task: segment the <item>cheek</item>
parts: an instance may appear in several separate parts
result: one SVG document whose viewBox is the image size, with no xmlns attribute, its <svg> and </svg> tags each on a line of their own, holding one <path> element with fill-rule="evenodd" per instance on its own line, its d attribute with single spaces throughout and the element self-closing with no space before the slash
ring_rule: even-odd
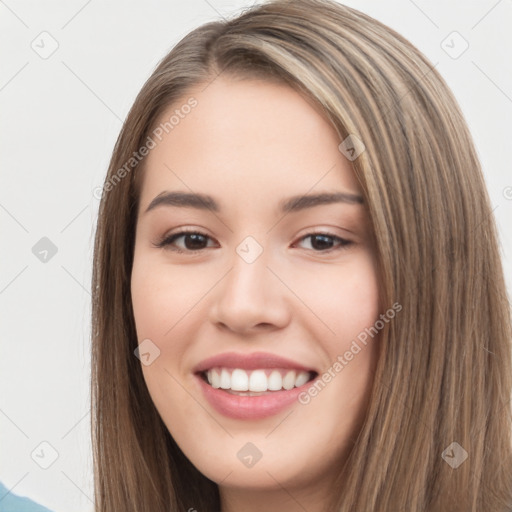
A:
<svg viewBox="0 0 512 512">
<path fill-rule="evenodd" d="M 179 411 L 179 417 L 191 417 L 197 414 L 197 410 L 183 386 L 182 363 L 186 356 L 188 341 L 186 330 L 190 323 L 191 314 L 198 299 L 198 290 L 192 274 L 175 271 L 165 267 L 149 258 L 136 254 L 132 271 L 131 283 L 132 303 L 138 341 L 139 345 L 149 339 L 158 349 L 151 348 L 152 352 L 150 364 L 142 364 L 143 376 L 154 404 L 172 434 L 171 426 L 177 421 L 169 422 L 170 418 L 174 417 L 175 411 Z"/>
<path fill-rule="evenodd" d="M 314 329 L 317 340 L 324 340 L 328 346 L 324 347 L 331 353 L 341 350 L 347 342 L 375 323 L 379 315 L 379 289 L 375 266 L 372 255 L 366 252 L 361 252 L 348 263 L 341 266 L 328 266 L 315 272 L 314 277 L 304 272 L 293 280 L 298 297 L 304 297 L 303 301 L 309 310 L 303 315 L 303 319 L 307 319 L 310 328 Z"/>
<path fill-rule="evenodd" d="M 358 262 L 358 265 L 340 279 L 339 279 L 337 288 L 341 292 L 336 295 L 337 301 L 337 307 L 334 307 L 331 314 L 337 321 L 335 329 L 337 333 L 344 333 L 344 338 L 348 335 L 351 337 L 355 337 L 364 329 L 374 324 L 379 315 L 378 282 L 371 260 L 365 258 Z"/>
<path fill-rule="evenodd" d="M 150 258 L 138 255 L 136 251 L 132 272 L 131 283 L 132 304 L 139 350 L 143 352 L 143 347 L 148 347 L 151 354 L 149 362 L 141 359 L 143 375 L 150 393 L 158 410 L 160 406 L 158 398 L 166 396 L 170 398 L 179 395 L 179 388 L 173 378 L 177 371 L 169 363 L 174 361 L 178 362 L 182 360 L 186 344 L 178 342 L 182 337 L 173 335 L 182 326 L 176 321 L 185 314 L 184 307 L 188 301 L 175 291 L 180 289 L 179 279 L 169 279 L 169 273 Z M 171 335 L 174 343 L 164 343 Z"/>
<path fill-rule="evenodd" d="M 375 262 L 371 253 L 362 253 L 348 265 L 342 268 L 328 268 L 325 273 L 317 273 L 309 289 L 308 298 L 311 311 L 318 312 L 316 316 L 307 313 L 308 322 L 304 324 L 314 336 L 326 357 L 324 370 L 321 376 L 323 382 L 304 396 L 303 404 L 308 404 L 313 400 L 318 410 L 330 410 L 332 423 L 345 426 L 340 430 L 347 432 L 356 428 L 364 414 L 372 383 L 379 352 L 379 341 L 380 323 L 379 287 Z M 334 402 L 340 405 L 337 411 L 331 407 Z M 302 293 L 306 293 L 307 288 L 305 282 Z"/>
<path fill-rule="evenodd" d="M 218 278 L 215 273 L 195 272 L 192 265 L 181 268 L 169 265 L 145 253 L 135 254 L 131 280 L 132 303 L 138 343 L 148 340 L 155 345 L 157 356 L 151 364 L 142 366 L 143 374 L 150 393 L 157 408 L 168 408 L 172 403 L 180 405 L 180 410 L 188 403 L 187 396 L 181 384 L 190 377 L 187 373 L 187 363 L 190 364 L 190 347 L 199 336 L 198 331 L 204 322 L 205 314 L 202 299 Z"/>
<path fill-rule="evenodd" d="M 132 301 L 139 342 L 142 337 L 150 337 L 160 338 L 172 336 L 172 332 L 190 312 L 194 309 L 201 297 L 208 289 L 208 280 L 197 272 L 191 272 L 186 269 L 171 268 L 149 258 L 135 258 L 131 282 Z"/>
</svg>

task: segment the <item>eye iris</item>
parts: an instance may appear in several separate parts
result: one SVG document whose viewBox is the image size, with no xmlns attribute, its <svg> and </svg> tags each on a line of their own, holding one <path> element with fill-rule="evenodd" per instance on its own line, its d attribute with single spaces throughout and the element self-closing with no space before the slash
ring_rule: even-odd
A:
<svg viewBox="0 0 512 512">
<path fill-rule="evenodd" d="M 332 247 L 332 242 L 333 244 L 332 238 L 331 236 L 318 234 L 311 237 L 312 241 L 312 247 L 315 249 L 328 249 Z M 317 241 L 320 240 L 320 243 L 316 243 L 315 241 Z"/>
<path fill-rule="evenodd" d="M 204 248 L 205 238 L 203 235 L 195 233 L 184 235 L 185 247 L 190 250 L 195 250 L 199 249 Z M 192 244 L 188 243 L 187 244 L 187 240 L 193 240 Z"/>
</svg>

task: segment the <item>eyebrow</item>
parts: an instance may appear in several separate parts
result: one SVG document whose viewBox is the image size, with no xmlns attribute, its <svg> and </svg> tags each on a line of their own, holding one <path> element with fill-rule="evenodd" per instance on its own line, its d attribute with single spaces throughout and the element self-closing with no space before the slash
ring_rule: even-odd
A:
<svg viewBox="0 0 512 512">
<path fill-rule="evenodd" d="M 363 204 L 363 200 L 362 196 L 355 194 L 343 192 L 328 193 L 324 193 L 292 196 L 280 202 L 279 205 L 280 211 L 284 213 L 295 212 L 316 206 L 336 203 L 357 204 Z M 164 191 L 153 199 L 145 211 L 146 213 L 160 206 L 171 206 L 191 208 L 219 212 L 221 208 L 218 202 L 212 197 L 205 194 L 181 192 L 170 192 Z"/>
</svg>

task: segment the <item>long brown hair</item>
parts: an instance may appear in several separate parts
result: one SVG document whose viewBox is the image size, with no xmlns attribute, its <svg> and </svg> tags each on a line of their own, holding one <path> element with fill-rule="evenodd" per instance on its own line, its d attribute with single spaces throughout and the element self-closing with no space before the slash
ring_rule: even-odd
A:
<svg viewBox="0 0 512 512">
<path fill-rule="evenodd" d="M 221 73 L 234 79 L 259 78 L 287 83 L 315 102 L 338 132 L 341 141 L 351 134 L 364 142 L 365 150 L 352 164 L 362 188 L 376 242 L 382 303 L 399 302 L 404 309 L 381 333 L 381 349 L 366 419 L 344 468 L 332 468 L 340 474 L 334 511 L 424 512 L 461 511 L 506 512 L 512 508 L 511 392 L 512 384 L 510 311 L 504 282 L 494 220 L 477 156 L 467 126 L 452 94 L 430 62 L 404 38 L 372 18 L 329 0 L 276 0 L 247 10 L 232 20 L 207 23 L 184 37 L 158 66 L 139 93 L 118 138 L 103 189 L 96 232 L 92 290 L 92 425 L 96 512 L 167 512 L 195 508 L 200 511 L 220 510 L 219 489 L 190 463 L 171 437 L 152 402 L 134 351 L 137 346 L 130 291 L 141 162 L 132 158 L 146 143 L 158 117 L 197 85 L 210 83 Z M 455 467 L 449 459 L 467 453 L 467 459 Z"/>
</svg>

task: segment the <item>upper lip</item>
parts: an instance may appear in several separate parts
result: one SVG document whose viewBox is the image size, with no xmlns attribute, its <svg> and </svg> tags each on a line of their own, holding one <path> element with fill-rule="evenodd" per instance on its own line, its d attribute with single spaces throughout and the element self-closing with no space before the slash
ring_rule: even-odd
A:
<svg viewBox="0 0 512 512">
<path fill-rule="evenodd" d="M 215 367 L 236 368 L 250 370 L 272 368 L 284 368 L 297 369 L 303 371 L 316 372 L 316 370 L 289 359 L 284 358 L 275 354 L 262 352 L 255 352 L 246 354 L 231 352 L 226 352 L 214 356 L 201 361 L 193 370 L 194 373 L 200 373 Z"/>
</svg>

